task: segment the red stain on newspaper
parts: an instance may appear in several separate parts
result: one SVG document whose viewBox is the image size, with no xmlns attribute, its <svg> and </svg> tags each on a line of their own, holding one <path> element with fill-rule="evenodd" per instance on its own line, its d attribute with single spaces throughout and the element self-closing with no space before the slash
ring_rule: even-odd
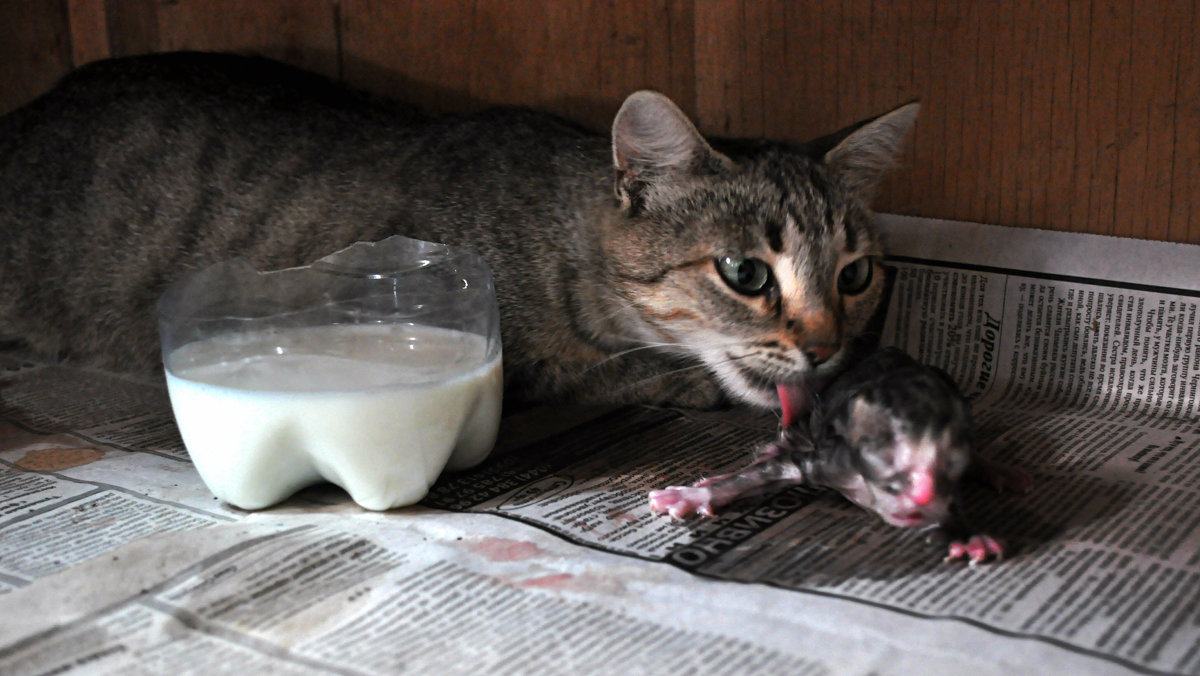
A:
<svg viewBox="0 0 1200 676">
<path fill-rule="evenodd" d="M 494 537 L 488 537 L 466 543 L 468 549 L 473 553 L 483 556 L 492 561 L 505 562 L 526 560 L 540 556 L 545 552 L 535 544 L 530 542 Z"/>
</svg>

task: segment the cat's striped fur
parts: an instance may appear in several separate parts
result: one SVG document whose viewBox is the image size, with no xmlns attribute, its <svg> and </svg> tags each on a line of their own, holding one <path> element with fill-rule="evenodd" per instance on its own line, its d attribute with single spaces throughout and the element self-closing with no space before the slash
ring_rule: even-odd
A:
<svg viewBox="0 0 1200 676">
<path fill-rule="evenodd" d="M 105 61 L 85 66 L 42 98 L 0 120 L 0 336 L 17 337 L 43 353 L 121 370 L 152 372 L 159 362 L 153 304 L 165 285 L 184 272 L 239 254 L 265 270 L 302 264 L 352 243 L 398 233 L 470 247 L 485 255 L 494 269 L 500 301 L 508 393 L 516 401 L 651 402 L 706 406 L 728 399 L 764 406 L 776 406 L 775 383 L 802 380 L 818 366 L 829 370 L 878 305 L 884 277 L 875 270 L 881 250 L 870 224 L 869 201 L 916 116 L 913 104 L 832 137 L 802 146 L 768 141 L 707 143 L 673 103 L 651 91 L 632 94 L 615 118 L 612 135 L 594 134 L 548 115 L 510 108 L 463 117 L 420 118 L 395 106 L 266 60 L 206 54 L 171 54 Z"/>
</svg>

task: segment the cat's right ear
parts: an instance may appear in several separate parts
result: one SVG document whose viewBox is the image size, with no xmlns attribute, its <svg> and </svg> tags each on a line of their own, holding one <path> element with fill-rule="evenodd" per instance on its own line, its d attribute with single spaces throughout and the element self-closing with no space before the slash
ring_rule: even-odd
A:
<svg viewBox="0 0 1200 676">
<path fill-rule="evenodd" d="M 614 119 L 612 133 L 614 164 L 616 172 L 615 191 L 625 209 L 642 199 L 647 188 L 662 185 L 685 174 L 717 172 L 730 165 L 730 160 L 712 149 L 684 113 L 667 97 L 656 92 L 645 90 L 632 93 L 625 101 Z"/>
<path fill-rule="evenodd" d="M 824 162 L 838 175 L 845 186 L 865 204 L 870 204 L 885 174 L 897 163 L 906 137 L 914 125 L 919 111 L 920 103 L 913 102 L 827 138 L 836 140 L 837 144 L 824 154 Z"/>
</svg>

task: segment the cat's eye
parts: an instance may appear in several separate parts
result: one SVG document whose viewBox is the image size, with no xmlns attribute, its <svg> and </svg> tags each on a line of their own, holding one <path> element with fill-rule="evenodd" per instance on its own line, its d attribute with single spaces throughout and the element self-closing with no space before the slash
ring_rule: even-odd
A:
<svg viewBox="0 0 1200 676">
<path fill-rule="evenodd" d="M 770 288 L 772 281 L 772 276 L 770 268 L 764 261 L 757 259 L 746 259 L 731 257 L 721 257 L 716 260 L 716 267 L 723 280 L 734 290 L 742 294 L 752 296 L 762 294 Z"/>
<path fill-rule="evenodd" d="M 862 257 L 844 266 L 838 275 L 837 284 L 839 292 L 844 295 L 855 295 L 863 292 L 868 288 L 872 280 L 873 268 L 871 257 Z"/>
</svg>

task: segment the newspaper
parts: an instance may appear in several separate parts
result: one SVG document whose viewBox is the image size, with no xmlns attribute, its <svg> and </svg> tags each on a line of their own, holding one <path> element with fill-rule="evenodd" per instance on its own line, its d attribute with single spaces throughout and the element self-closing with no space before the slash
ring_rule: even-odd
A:
<svg viewBox="0 0 1200 676">
<path fill-rule="evenodd" d="M 615 674 L 1200 673 L 1200 322 L 1200 247 L 892 217 L 881 218 L 895 274 L 882 339 L 950 372 L 971 398 L 982 453 L 1034 472 L 1036 489 L 1021 496 L 968 487 L 968 515 L 1017 546 L 1009 559 L 980 566 L 949 564 L 917 532 L 889 527 L 835 494 L 795 488 L 735 503 L 713 519 L 678 522 L 649 513 L 647 491 L 736 469 L 779 430 L 775 415 L 744 409 L 703 412 L 648 408 L 530 410 L 504 420 L 499 448 L 480 469 L 444 476 L 420 505 L 381 513 L 362 510 L 335 486 L 313 486 L 275 508 L 249 513 L 219 502 L 201 483 L 175 430 L 163 384 L 42 362 L 14 350 L 0 353 L 0 674 L 92 673 Z"/>
</svg>

